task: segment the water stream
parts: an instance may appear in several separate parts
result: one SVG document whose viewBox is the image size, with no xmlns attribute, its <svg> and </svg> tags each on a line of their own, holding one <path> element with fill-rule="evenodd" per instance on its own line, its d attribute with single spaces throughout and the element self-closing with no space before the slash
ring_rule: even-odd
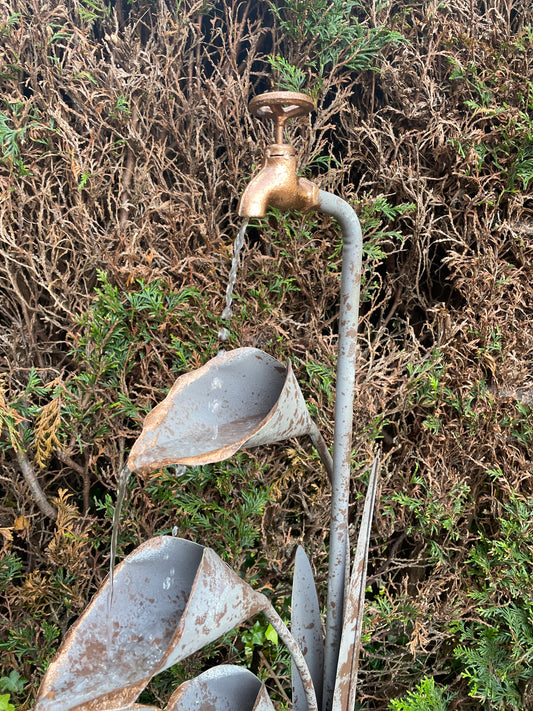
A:
<svg viewBox="0 0 533 711">
<path fill-rule="evenodd" d="M 131 473 L 127 465 L 122 468 L 119 476 L 116 502 L 113 515 L 110 548 L 109 580 L 110 584 L 109 592 L 107 602 L 107 623 L 108 643 L 111 648 L 112 642 L 112 623 L 111 610 L 113 598 L 114 572 L 120 520 L 120 516 L 123 503 L 126 494 L 128 481 Z"/>
<path fill-rule="evenodd" d="M 235 240 L 233 247 L 233 253 L 232 262 L 229 274 L 225 297 L 226 303 L 221 316 L 223 320 L 230 322 L 233 314 L 232 309 L 233 292 L 236 280 L 240 254 L 244 244 L 244 239 L 249 220 L 245 219 L 242 223 Z M 229 337 L 229 332 L 228 328 L 224 327 L 218 331 L 218 337 L 220 341 L 226 341 Z"/>
<path fill-rule="evenodd" d="M 112 624 L 111 611 L 113 599 L 114 572 L 121 510 L 127 489 L 127 484 L 131 473 L 127 466 L 124 466 L 119 475 L 116 503 L 113 515 L 110 551 L 109 580 L 110 584 L 107 605 L 107 622 L 108 644 L 112 646 Z M 223 320 L 229 323 L 233 315 L 232 310 L 233 292 L 236 280 L 240 256 L 244 243 L 245 235 L 249 220 L 245 219 L 242 223 L 234 242 L 232 262 L 228 278 L 225 296 L 225 306 L 221 316 Z M 211 391 L 212 397 L 209 403 L 208 407 L 213 416 L 212 432 L 211 437 L 215 442 L 219 437 L 218 411 L 222 405 L 217 395 L 217 391 L 221 389 L 224 383 L 217 377 L 213 377 L 211 384 Z M 223 326 L 218 333 L 219 341 L 226 341 L 229 337 L 229 329 Z M 186 468 L 182 465 L 178 465 L 175 472 L 178 477 L 184 474 Z"/>
</svg>

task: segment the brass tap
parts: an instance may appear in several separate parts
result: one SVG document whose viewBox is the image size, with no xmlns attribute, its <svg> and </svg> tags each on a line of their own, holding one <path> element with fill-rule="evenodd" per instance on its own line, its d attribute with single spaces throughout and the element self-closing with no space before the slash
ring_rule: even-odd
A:
<svg viewBox="0 0 533 711">
<path fill-rule="evenodd" d="M 267 147 L 263 166 L 260 171 L 250 182 L 241 197 L 238 210 L 239 215 L 243 217 L 261 217 L 265 215 L 268 207 L 306 212 L 318 207 L 319 191 L 318 186 L 304 178 L 299 178 L 296 173 L 296 160 L 294 147 L 283 142 L 283 129 L 288 118 L 307 114 L 314 108 L 314 104 L 308 96 L 293 92 L 270 92 L 254 98 L 250 103 L 249 108 L 252 114 L 273 120 L 275 125 L 275 142 Z"/>
</svg>

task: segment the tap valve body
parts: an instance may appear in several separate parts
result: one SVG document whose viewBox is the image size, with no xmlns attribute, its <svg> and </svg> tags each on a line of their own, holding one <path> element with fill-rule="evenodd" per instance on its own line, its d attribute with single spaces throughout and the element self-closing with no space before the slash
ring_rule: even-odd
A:
<svg viewBox="0 0 533 711">
<path fill-rule="evenodd" d="M 291 92 L 270 92 L 253 98 L 249 106 L 251 113 L 259 117 L 271 119 L 274 123 L 275 143 L 267 147 L 263 166 L 261 170 L 252 180 L 243 193 L 239 206 L 239 215 L 246 217 L 261 217 L 265 215 L 268 207 L 306 212 L 318 207 L 318 186 L 306 179 L 297 177 L 295 150 L 291 145 L 283 142 L 283 131 L 287 119 L 307 114 L 314 109 L 314 103 L 307 95 Z"/>
</svg>

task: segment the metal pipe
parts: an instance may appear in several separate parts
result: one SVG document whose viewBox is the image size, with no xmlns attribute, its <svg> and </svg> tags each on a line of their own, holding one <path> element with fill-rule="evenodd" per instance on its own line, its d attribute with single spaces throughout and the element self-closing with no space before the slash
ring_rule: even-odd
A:
<svg viewBox="0 0 533 711">
<path fill-rule="evenodd" d="M 263 216 L 269 205 L 282 209 L 318 210 L 336 219 L 342 229 L 343 249 L 339 319 L 339 331 L 332 475 L 332 493 L 325 654 L 323 711 L 331 711 L 336 678 L 344 613 L 344 603 L 348 577 L 349 553 L 348 520 L 355 370 L 362 255 L 362 232 L 357 215 L 348 203 L 337 196 L 321 190 L 307 180 L 303 187 L 299 184 L 305 179 L 297 179 L 293 148 L 284 144 L 271 146 L 267 153 L 264 168 L 251 182 L 244 192 L 239 205 L 239 215 L 250 217 Z M 258 96 L 249 104 L 252 114 L 272 119 L 276 127 L 276 142 L 280 143 L 285 122 L 290 117 L 304 114 L 313 109 L 313 102 L 305 95 L 283 92 L 275 92 Z M 322 459 L 328 468 L 329 463 L 323 452 L 326 448 L 318 441 Z"/>
<path fill-rule="evenodd" d="M 343 244 L 339 322 L 339 333 L 335 409 L 335 417 L 329 561 L 325 651 L 323 711 L 330 711 L 335 684 L 342 628 L 349 543 L 348 524 L 354 393 L 362 255 L 362 232 L 356 213 L 348 203 L 336 195 L 319 190 L 319 211 L 336 219 L 341 228 Z"/>
<path fill-rule="evenodd" d="M 299 673 L 307 703 L 307 707 L 308 711 L 318 711 L 317 701 L 314 687 L 311 675 L 305 658 L 296 641 L 275 609 L 270 603 L 263 611 L 265 616 L 289 651 L 293 662 Z"/>
<path fill-rule="evenodd" d="M 327 473 L 330 484 L 333 477 L 333 460 L 326 443 L 315 422 L 311 419 L 309 436 L 314 446 Z"/>
</svg>

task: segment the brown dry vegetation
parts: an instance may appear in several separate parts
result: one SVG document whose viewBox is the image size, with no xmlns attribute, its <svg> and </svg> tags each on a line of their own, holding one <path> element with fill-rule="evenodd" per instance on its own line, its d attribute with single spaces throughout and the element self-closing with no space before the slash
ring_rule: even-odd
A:
<svg viewBox="0 0 533 711">
<path fill-rule="evenodd" d="M 341 57 L 317 77 L 317 44 L 283 31 L 268 2 L 233 0 L 218 3 L 157 1 L 0 0 L 0 133 L 0 308 L 1 334 L 0 565 L 2 678 L 14 670 L 30 681 L 14 698 L 27 709 L 57 642 L 107 574 L 111 506 L 119 470 L 147 412 L 179 375 L 213 357 L 235 231 L 237 201 L 269 138 L 268 129 L 247 113 L 248 99 L 280 82 L 267 57 L 281 55 L 305 73 L 319 104 L 315 114 L 288 127 L 306 175 L 352 203 L 361 216 L 368 246 L 354 422 L 353 534 L 368 466 L 378 440 L 383 448 L 382 482 L 371 546 L 368 603 L 359 695 L 363 708 L 386 709 L 389 701 L 431 674 L 454 695 L 449 708 L 489 708 L 462 675 L 468 665 L 456 648 L 480 649 L 480 631 L 493 624 L 483 611 L 528 608 L 533 547 L 531 433 L 533 334 L 533 41 L 531 12 L 526 0 L 392 2 L 352 11 L 366 27 L 386 26 L 405 39 L 383 47 L 373 60 L 378 71 L 351 71 Z M 269 497 L 250 517 L 257 534 L 225 544 L 228 528 L 199 522 L 170 472 L 132 482 L 121 533 L 121 552 L 178 522 L 181 534 L 216 548 L 283 607 L 286 603 L 295 544 L 302 541 L 311 555 L 324 593 L 329 489 L 308 444 L 293 442 L 240 457 L 238 470 L 209 470 L 188 484 L 201 500 L 239 514 L 250 476 Z M 282 360 L 291 355 L 304 391 L 330 443 L 332 435 L 332 381 L 340 260 L 338 231 L 327 219 L 273 214 L 251 227 L 238 283 L 231 346 L 260 346 Z M 492 699 L 494 708 L 531 708 L 531 681 L 517 670 L 516 698 Z M 130 300 L 152 288 L 151 294 L 181 294 L 168 309 Z M 521 643 L 512 624 L 501 649 L 508 660 Z M 237 657 L 239 636 L 232 652 L 214 651 L 217 660 Z M 264 669 L 274 662 L 264 654 L 253 662 Z M 158 700 L 170 690 L 161 685 L 152 692 Z M 318 156 L 334 157 L 326 169 Z"/>
</svg>

